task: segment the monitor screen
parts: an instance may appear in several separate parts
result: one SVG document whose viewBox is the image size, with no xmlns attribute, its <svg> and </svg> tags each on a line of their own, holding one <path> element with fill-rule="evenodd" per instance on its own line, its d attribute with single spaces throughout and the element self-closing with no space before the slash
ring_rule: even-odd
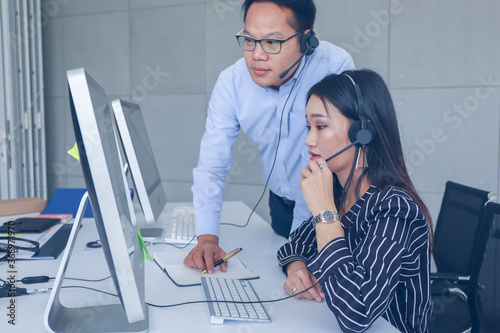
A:
<svg viewBox="0 0 500 333">
<path fill-rule="evenodd" d="M 116 121 L 119 135 L 128 163 L 129 168 L 139 201 L 147 223 L 157 222 L 160 215 L 166 203 L 166 196 L 163 188 L 153 151 L 139 105 L 121 100 L 113 100 L 111 104 Z"/>
<path fill-rule="evenodd" d="M 148 326 L 148 312 L 145 301 L 144 258 L 135 221 L 135 216 L 131 208 L 131 200 L 117 145 L 113 128 L 113 120 L 110 107 L 104 89 L 82 68 L 68 71 L 67 76 L 73 125 L 80 156 L 80 160 L 90 202 L 92 206 L 95 221 L 105 258 L 121 304 L 103 306 L 98 314 L 100 319 L 88 323 L 77 313 L 83 309 L 76 309 L 73 314 L 58 305 L 52 310 L 59 313 L 50 313 L 48 323 L 52 332 L 70 323 L 73 325 L 78 325 L 81 331 L 98 331 L 104 327 L 114 326 L 113 331 L 144 331 Z"/>
</svg>

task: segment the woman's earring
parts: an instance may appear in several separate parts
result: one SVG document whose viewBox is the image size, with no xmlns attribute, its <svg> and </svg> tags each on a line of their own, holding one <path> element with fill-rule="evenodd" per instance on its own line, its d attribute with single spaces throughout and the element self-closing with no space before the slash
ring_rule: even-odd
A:
<svg viewBox="0 0 500 333">
<path fill-rule="evenodd" d="M 357 152 L 356 169 L 359 170 L 366 170 L 368 167 L 368 160 L 367 162 L 365 147 L 361 148 L 358 148 Z M 362 166 L 359 165 L 360 155 L 361 155 L 361 151 L 363 151 Z"/>
</svg>

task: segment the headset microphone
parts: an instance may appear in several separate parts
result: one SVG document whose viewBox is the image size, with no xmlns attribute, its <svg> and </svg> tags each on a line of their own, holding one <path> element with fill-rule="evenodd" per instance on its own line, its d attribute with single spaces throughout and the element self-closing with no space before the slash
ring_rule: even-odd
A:
<svg viewBox="0 0 500 333">
<path fill-rule="evenodd" d="M 336 157 L 347 150 L 348 149 L 357 144 L 358 144 L 358 141 L 355 141 L 338 152 L 331 156 L 325 160 L 327 162 Z"/>
<path fill-rule="evenodd" d="M 303 53 L 295 63 L 290 67 L 279 75 L 280 80 L 281 79 L 285 77 L 291 70 L 293 68 L 297 65 L 304 56 L 305 54 Z"/>
<path fill-rule="evenodd" d="M 300 42 L 300 49 L 302 53 L 302 54 L 296 62 L 289 68 L 280 74 L 279 77 L 281 79 L 285 77 L 301 60 L 305 55 L 311 55 L 314 51 L 319 45 L 319 41 L 318 40 L 315 36 L 315 32 L 311 31 L 302 36 Z"/>
</svg>

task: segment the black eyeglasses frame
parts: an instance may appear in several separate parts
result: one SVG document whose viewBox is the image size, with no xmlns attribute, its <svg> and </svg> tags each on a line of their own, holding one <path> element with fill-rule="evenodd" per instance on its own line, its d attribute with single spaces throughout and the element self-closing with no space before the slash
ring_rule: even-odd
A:
<svg viewBox="0 0 500 333">
<path fill-rule="evenodd" d="M 267 38 L 259 39 L 254 38 L 250 36 L 244 35 L 243 36 L 244 29 L 243 29 L 235 35 L 239 46 L 245 51 L 253 52 L 255 49 L 258 42 L 263 50 L 267 53 L 272 54 L 277 54 L 281 52 L 283 44 L 284 43 L 301 33 L 303 32 L 301 31 L 295 32 L 294 34 L 284 39 Z M 271 52 L 267 51 L 265 47 L 263 46 L 262 41 L 272 41 L 277 42 L 281 45 L 279 45 L 279 50 L 276 52 Z M 245 49 L 243 46 L 244 41 L 241 41 L 242 38 L 246 38 L 250 39 L 254 41 L 254 47 L 251 49 Z"/>
</svg>

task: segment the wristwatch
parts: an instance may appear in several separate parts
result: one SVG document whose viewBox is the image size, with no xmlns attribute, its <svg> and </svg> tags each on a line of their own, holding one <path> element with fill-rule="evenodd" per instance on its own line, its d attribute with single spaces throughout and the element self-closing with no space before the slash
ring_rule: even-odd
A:
<svg viewBox="0 0 500 333">
<path fill-rule="evenodd" d="M 338 212 L 334 212 L 330 210 L 326 210 L 315 216 L 312 220 L 313 227 L 314 227 L 319 223 L 332 223 L 336 221 L 340 221 L 340 216 Z"/>
</svg>

